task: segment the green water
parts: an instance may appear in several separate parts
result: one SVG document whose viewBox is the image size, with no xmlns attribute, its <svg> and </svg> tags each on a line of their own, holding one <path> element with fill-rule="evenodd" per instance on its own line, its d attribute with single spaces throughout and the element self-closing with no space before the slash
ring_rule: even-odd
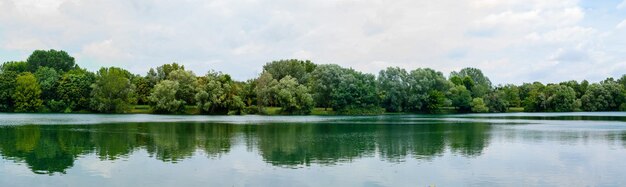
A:
<svg viewBox="0 0 626 187">
<path fill-rule="evenodd" d="M 410 186 L 626 186 L 626 113 L 582 113 L 461 115 L 436 116 L 420 115 L 353 117 L 277 116 L 183 116 L 138 115 L 5 114 L 0 114 L 0 186 Z"/>
</svg>

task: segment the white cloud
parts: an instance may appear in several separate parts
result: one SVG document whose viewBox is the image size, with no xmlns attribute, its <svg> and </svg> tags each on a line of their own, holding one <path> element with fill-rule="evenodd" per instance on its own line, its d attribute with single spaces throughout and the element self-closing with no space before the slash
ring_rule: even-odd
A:
<svg viewBox="0 0 626 187">
<path fill-rule="evenodd" d="M 621 29 L 626 28 L 626 19 L 622 21 L 616 26 L 617 29 Z"/>
<path fill-rule="evenodd" d="M 626 0 L 625 0 L 619 4 L 616 8 L 618 9 L 622 9 L 626 8 Z"/>
<path fill-rule="evenodd" d="M 430 67 L 445 73 L 469 66 L 481 67 L 497 83 L 501 80 L 515 83 L 533 81 L 561 81 L 558 77 L 545 76 L 552 73 L 550 67 L 558 66 L 574 71 L 598 68 L 598 64 L 607 64 L 626 61 L 626 52 L 617 45 L 626 41 L 620 34 L 582 24 L 586 20 L 603 21 L 586 12 L 594 10 L 580 6 L 579 0 L 446 0 L 437 1 L 417 0 L 400 0 L 390 1 L 368 0 L 274 1 L 262 0 L 167 1 L 163 0 L 141 1 L 106 0 L 81 1 L 69 0 L 0 0 L 0 50 L 26 52 L 41 48 L 54 48 L 67 50 L 76 57 L 79 64 L 93 70 L 98 67 L 116 65 L 143 74 L 151 67 L 175 61 L 186 65 L 199 74 L 213 68 L 230 74 L 239 80 L 256 76 L 265 62 L 287 58 L 308 58 L 318 63 L 335 63 L 371 73 L 376 73 L 387 66 L 398 66 L 406 68 Z M 587 54 L 583 61 L 590 62 L 571 65 L 565 60 L 568 53 L 577 49 Z M 589 77 L 613 75 L 599 72 Z M 502 68 L 514 69 L 516 73 L 505 72 Z M 626 23 L 622 22 L 616 28 L 623 28 Z M 614 42 L 610 46 L 605 41 Z"/>
</svg>

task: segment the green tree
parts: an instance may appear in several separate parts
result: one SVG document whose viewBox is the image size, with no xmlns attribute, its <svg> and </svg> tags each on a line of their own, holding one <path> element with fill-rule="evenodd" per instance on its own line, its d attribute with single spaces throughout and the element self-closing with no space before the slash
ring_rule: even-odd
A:
<svg viewBox="0 0 626 187">
<path fill-rule="evenodd" d="M 344 69 L 344 73 L 339 78 L 340 81 L 334 87 L 337 89 L 333 89 L 328 99 L 332 100 L 332 109 L 340 113 L 380 113 L 379 104 L 379 97 L 377 96 L 378 90 L 377 92 L 376 80 L 374 75 L 362 73 L 351 69 Z"/>
<path fill-rule="evenodd" d="M 419 68 L 410 72 L 407 79 L 408 85 L 408 106 L 409 110 L 413 111 L 424 112 L 433 112 L 429 108 L 429 99 L 434 90 L 435 91 L 443 93 L 448 90 L 451 85 L 451 83 L 446 80 L 442 73 L 429 68 Z"/>
<path fill-rule="evenodd" d="M 158 83 L 154 88 L 149 98 L 151 107 L 154 112 L 161 113 L 179 113 L 184 111 L 185 101 L 176 98 L 176 93 L 179 88 L 179 82 L 169 80 L 165 80 Z"/>
<path fill-rule="evenodd" d="M 176 93 L 177 95 L 177 99 L 183 100 L 187 103 L 191 104 L 196 102 L 194 100 L 198 85 L 197 78 L 193 72 L 191 71 L 186 71 L 182 69 L 178 69 L 171 72 L 170 73 L 168 79 L 169 80 L 175 81 L 179 83 L 178 89 Z"/>
<path fill-rule="evenodd" d="M 614 111 L 615 111 L 619 110 L 620 106 L 626 102 L 626 95 L 625 90 L 626 92 L 624 85 L 618 83 L 618 82 L 614 81 L 611 79 L 612 80 L 607 80 L 603 81 L 600 83 L 609 94 L 611 98 L 609 101 L 607 110 Z"/>
<path fill-rule="evenodd" d="M 242 92 L 241 88 L 233 81 L 229 75 L 220 73 L 222 72 L 209 71 L 205 77 L 203 82 L 200 86 L 199 92 L 195 95 L 196 103 L 201 112 L 211 114 L 227 114 L 231 111 L 241 112 L 245 106 L 245 104 L 240 96 Z"/>
<path fill-rule="evenodd" d="M 609 105 L 609 101 L 612 100 L 611 96 L 609 92 L 605 90 L 603 86 L 597 83 L 595 83 L 590 85 L 586 91 L 586 92 L 581 98 L 582 109 L 585 111 L 605 111 L 607 110 Z"/>
<path fill-rule="evenodd" d="M 9 71 L 13 72 L 20 73 L 28 71 L 28 65 L 26 62 L 22 61 L 8 61 L 10 62 L 6 62 L 1 65 L 0 66 L 0 72 L 9 72 Z"/>
<path fill-rule="evenodd" d="M 257 105 L 261 108 L 268 106 L 272 106 L 275 102 L 275 94 L 273 90 L 274 86 L 275 85 L 279 83 L 274 79 L 272 74 L 268 72 L 263 72 L 260 76 L 256 81 L 256 85 L 254 89 L 257 99 Z"/>
<path fill-rule="evenodd" d="M 41 89 L 39 85 L 35 76 L 32 73 L 26 72 L 19 75 L 16 79 L 16 85 L 15 90 L 13 94 L 13 98 L 15 103 L 15 112 L 35 112 L 40 110 L 42 106 L 43 101 L 41 99 Z"/>
<path fill-rule="evenodd" d="M 474 98 L 471 103 L 471 111 L 477 113 L 484 113 L 489 111 L 489 109 L 484 102 L 482 98 Z"/>
<path fill-rule="evenodd" d="M 287 113 L 294 114 L 309 114 L 312 110 L 314 106 L 314 102 L 312 96 L 308 93 L 308 89 L 306 86 L 298 84 L 297 80 L 288 75 L 276 84 L 274 90 L 276 91 L 277 103 L 282 109 L 282 111 Z"/>
<path fill-rule="evenodd" d="M 496 90 L 487 94 L 484 99 L 483 99 L 490 112 L 493 112 L 497 113 L 506 112 L 509 105 L 507 100 L 506 99 L 506 95 L 505 91 L 500 90 Z"/>
<path fill-rule="evenodd" d="M 16 84 L 16 78 L 18 75 L 18 73 L 13 71 L 1 71 L 0 74 L 0 112 L 12 112 L 14 108 L 14 102 L 13 95 L 15 90 Z"/>
<path fill-rule="evenodd" d="M 471 92 L 465 88 L 466 87 L 462 85 L 459 85 L 455 86 L 450 89 L 449 90 L 447 95 L 450 100 L 453 107 L 457 108 L 458 111 L 463 112 L 469 112 L 471 109 L 471 103 L 472 101 Z"/>
<path fill-rule="evenodd" d="M 256 86 L 256 80 L 252 79 L 247 80 L 247 81 L 242 83 L 242 92 L 243 90 L 242 98 L 246 106 L 251 106 L 256 104 L 257 102 L 257 96 L 255 90 L 254 90 Z"/>
<path fill-rule="evenodd" d="M 325 108 L 331 108 L 334 104 L 335 100 L 331 99 L 332 94 L 334 90 L 338 89 L 341 78 L 345 71 L 343 68 L 338 65 L 334 64 L 325 64 L 323 65 L 319 65 L 311 74 L 311 78 L 309 84 L 314 95 L 314 99 L 317 104 Z"/>
<path fill-rule="evenodd" d="M 136 103 L 135 86 L 130 81 L 132 74 L 129 72 L 120 68 L 114 67 L 110 67 L 108 68 L 101 68 L 97 73 L 95 82 L 92 86 L 93 89 L 91 95 L 91 107 L 93 111 L 108 113 L 125 113 L 130 111 Z"/>
<path fill-rule="evenodd" d="M 409 108 L 408 105 L 408 92 L 409 84 L 407 81 L 408 75 L 407 71 L 401 68 L 397 67 L 389 67 L 385 70 L 380 70 L 378 78 L 378 86 L 382 96 L 381 104 L 387 111 L 392 112 L 400 112 L 404 111 Z"/>
<path fill-rule="evenodd" d="M 283 60 L 273 61 L 263 66 L 263 70 L 273 75 L 273 79 L 280 80 L 288 75 L 298 80 L 299 84 L 304 84 L 308 78 L 308 74 L 315 70 L 316 65 L 308 60 L 304 60 L 291 59 L 287 60 Z"/>
<path fill-rule="evenodd" d="M 181 65 L 175 62 L 171 64 L 165 64 L 158 67 L 157 68 L 156 76 L 158 79 L 158 81 L 156 82 L 163 80 L 169 79 L 169 76 L 171 72 L 178 70 L 185 70 L 185 69 L 184 65 Z M 152 68 L 151 70 L 152 72 L 149 71 L 148 76 L 151 76 L 154 70 Z"/>
<path fill-rule="evenodd" d="M 626 95 L 624 92 L 624 87 L 620 84 L 614 81 L 602 81 L 604 82 L 591 84 L 587 89 L 585 93 L 581 98 L 581 103 L 583 111 L 612 111 L 619 110 L 624 102 Z"/>
<path fill-rule="evenodd" d="M 517 85 L 508 84 L 498 89 L 497 90 L 501 91 L 502 95 L 501 95 L 508 105 L 506 106 L 509 107 L 521 107 L 522 105 L 522 101 L 520 97 L 520 91 Z"/>
<path fill-rule="evenodd" d="M 91 107 L 89 106 L 92 90 L 91 86 L 95 81 L 95 74 L 87 71 L 83 69 L 73 69 L 63 74 L 58 82 L 57 93 L 57 98 L 65 104 L 67 105 L 67 111 L 74 111 L 87 110 Z"/>
<path fill-rule="evenodd" d="M 492 86 L 492 84 L 490 80 L 485 76 L 484 75 L 480 69 L 468 67 L 469 68 L 465 68 L 458 72 L 452 72 L 450 76 L 451 77 L 459 77 L 462 79 L 471 79 L 471 85 L 469 81 L 470 80 L 463 80 L 464 84 L 465 84 L 467 89 L 471 91 L 473 97 L 482 97 L 486 94 L 488 93 Z"/>
<path fill-rule="evenodd" d="M 49 67 L 54 69 L 58 71 L 65 72 L 75 68 L 77 68 L 74 58 L 69 55 L 64 51 L 58 51 L 51 49 L 47 51 L 43 50 L 36 50 L 28 57 L 27 62 L 29 71 L 34 72 L 40 67 Z"/>
<path fill-rule="evenodd" d="M 576 100 L 576 93 L 574 89 L 568 86 L 564 85 L 558 85 L 552 84 L 547 86 L 545 91 L 547 99 L 546 100 L 546 111 L 553 112 L 568 112 L 575 111 L 579 107 Z"/>
<path fill-rule="evenodd" d="M 422 111 L 429 113 L 437 113 L 442 106 L 444 105 L 445 101 L 445 95 L 443 92 L 436 90 L 431 90 L 428 95 L 427 103 L 425 107 Z"/>
<path fill-rule="evenodd" d="M 154 85 L 151 85 L 150 81 L 147 78 L 139 76 L 134 76 L 131 78 L 131 82 L 135 87 L 135 88 L 137 99 L 137 103 L 140 104 L 145 104 L 149 103 L 149 99 L 148 98 Z"/>
<path fill-rule="evenodd" d="M 579 83 L 578 82 L 574 80 L 569 80 L 571 81 L 562 82 L 558 84 L 562 85 L 567 86 L 575 90 L 576 94 L 577 99 L 578 98 L 583 97 L 581 96 L 585 94 L 586 88 L 587 88 L 589 84 L 586 80 Z"/>
<path fill-rule="evenodd" d="M 524 110 L 528 112 L 539 112 L 546 111 L 547 109 L 547 98 L 548 98 L 545 93 L 545 86 L 538 82 L 536 82 L 532 84 L 525 84 L 523 88 L 528 91 L 524 91 L 526 96 L 525 95 L 524 104 Z"/>
<path fill-rule="evenodd" d="M 61 75 L 54 69 L 47 67 L 41 67 L 33 74 L 35 75 L 42 90 L 42 98 L 46 101 L 56 99 L 57 92 L 58 80 L 59 80 Z"/>
</svg>

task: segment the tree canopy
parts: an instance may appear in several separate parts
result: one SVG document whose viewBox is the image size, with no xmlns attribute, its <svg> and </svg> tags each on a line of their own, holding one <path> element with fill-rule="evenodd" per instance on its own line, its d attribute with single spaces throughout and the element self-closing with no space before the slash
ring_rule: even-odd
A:
<svg viewBox="0 0 626 187">
<path fill-rule="evenodd" d="M 404 69 L 400 67 L 389 67 L 378 72 L 377 76 L 334 64 L 316 64 L 308 60 L 293 59 L 272 61 L 264 65 L 259 76 L 242 82 L 233 80 L 230 75 L 215 70 L 199 76 L 179 63 L 165 64 L 151 69 L 144 75 L 133 74 L 119 67 L 102 68 L 95 73 L 79 68 L 67 52 L 52 50 L 35 50 L 25 61 L 9 61 L 0 65 L 0 112 L 84 112 L 123 113 L 130 112 L 136 104 L 149 104 L 152 112 L 163 113 L 237 114 L 254 113 L 262 114 L 268 111 L 279 111 L 283 114 L 313 114 L 317 108 L 337 114 L 378 114 L 385 112 L 422 113 L 457 112 L 506 112 L 510 110 L 532 112 L 607 111 L 626 110 L 626 75 L 615 79 L 610 77 L 600 82 L 578 81 L 573 80 L 556 83 L 533 83 L 493 85 L 490 79 L 479 69 L 470 67 L 451 72 L 448 78 L 441 72 L 428 68 Z"/>
<path fill-rule="evenodd" d="M 95 82 L 92 86 L 91 99 L 91 107 L 94 111 L 108 113 L 125 113 L 130 111 L 136 103 L 135 86 L 130 81 L 132 74 L 129 72 L 120 68 L 112 67 L 107 68 L 101 68 L 98 72 L 96 76 Z"/>
<path fill-rule="evenodd" d="M 64 71 L 62 72 L 68 71 L 72 69 L 77 68 L 74 57 L 70 56 L 69 54 L 64 51 L 59 51 L 52 49 L 46 51 L 44 50 L 36 50 L 28 57 L 27 61 L 27 66 L 28 70 L 32 72 L 36 71 L 40 67 L 49 67 L 58 71 Z"/>
</svg>

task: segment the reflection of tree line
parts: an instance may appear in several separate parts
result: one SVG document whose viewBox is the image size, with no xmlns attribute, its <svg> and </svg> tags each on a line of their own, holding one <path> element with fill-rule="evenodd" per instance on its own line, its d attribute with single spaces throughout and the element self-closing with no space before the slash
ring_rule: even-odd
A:
<svg viewBox="0 0 626 187">
<path fill-rule="evenodd" d="M 282 166 L 307 165 L 311 163 L 330 164 L 345 162 L 362 157 L 372 156 L 378 154 L 383 159 L 394 162 L 399 161 L 409 156 L 419 159 L 428 159 L 442 154 L 447 146 L 453 152 L 468 156 L 479 155 L 484 147 L 488 144 L 490 126 L 485 124 L 407 125 L 345 124 L 338 125 L 328 124 L 287 124 L 253 125 L 201 124 L 134 124 L 91 125 L 79 126 L 28 126 L 0 127 L 0 153 L 4 158 L 26 163 L 35 173 L 63 173 L 74 164 L 74 160 L 83 155 L 92 153 L 104 160 L 114 160 L 128 155 L 137 150 L 144 149 L 153 157 L 166 162 L 174 162 L 188 158 L 197 150 L 201 150 L 211 157 L 218 156 L 229 152 L 236 139 L 242 141 L 250 151 L 257 149 L 266 162 Z"/>
</svg>

